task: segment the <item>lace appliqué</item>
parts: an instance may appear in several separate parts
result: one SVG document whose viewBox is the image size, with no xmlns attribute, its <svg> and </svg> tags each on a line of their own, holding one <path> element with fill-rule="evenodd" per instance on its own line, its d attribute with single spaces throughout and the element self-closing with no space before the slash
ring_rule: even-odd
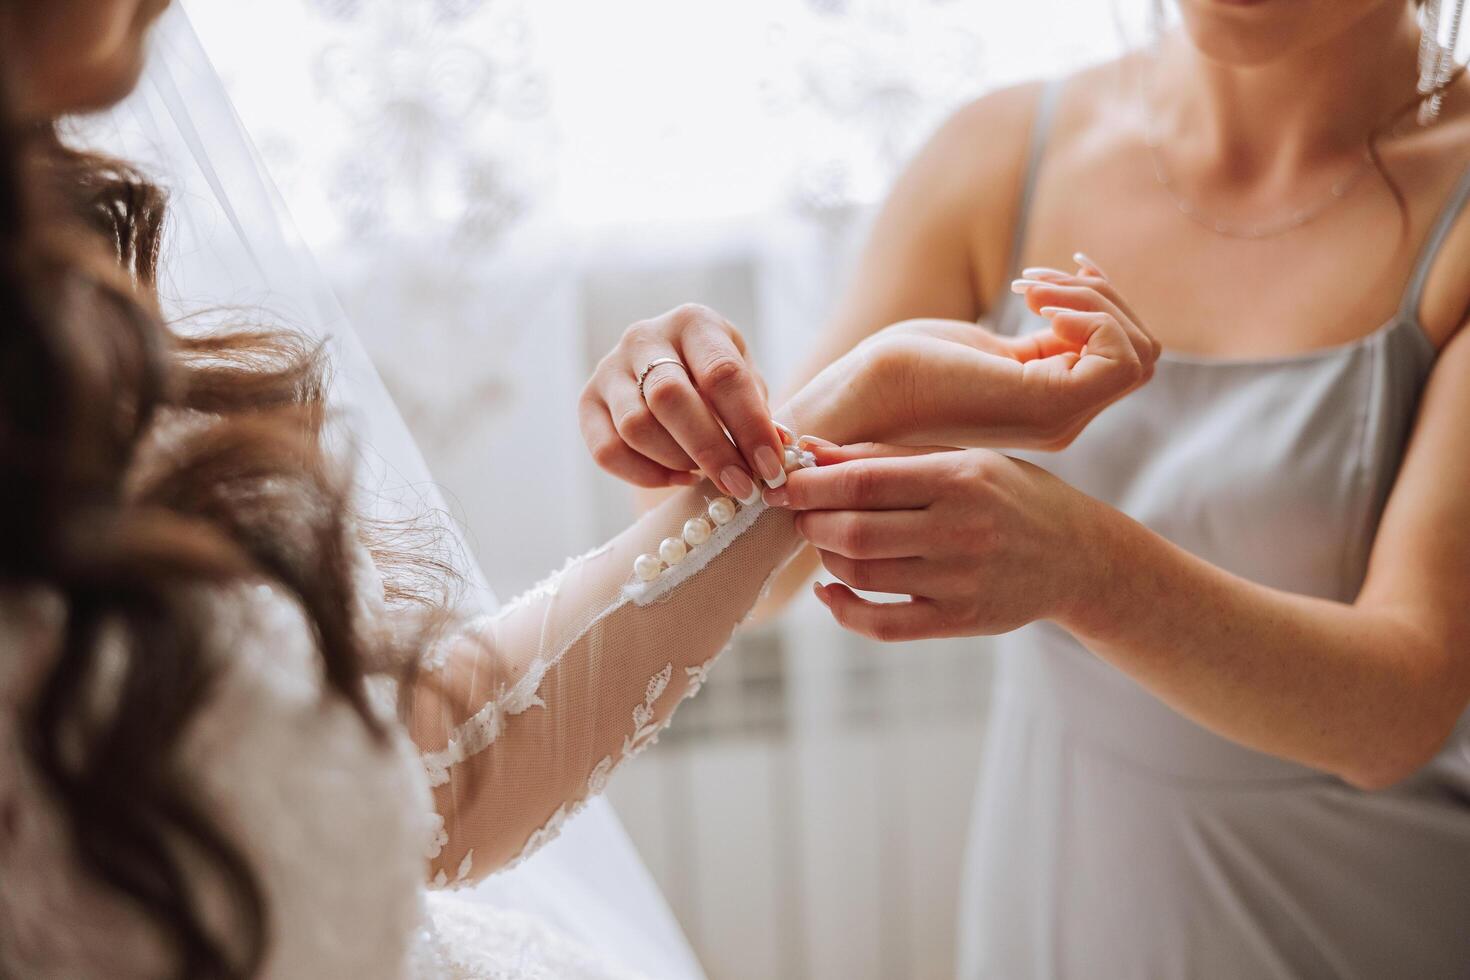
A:
<svg viewBox="0 0 1470 980">
<path fill-rule="evenodd" d="M 666 665 L 648 683 L 644 702 L 634 708 L 632 715 L 634 724 L 634 734 L 625 740 L 623 748 L 624 759 L 642 742 L 657 732 L 658 726 L 654 720 L 655 716 L 654 706 L 665 691 L 672 676 L 673 667 L 671 663 Z"/>
<path fill-rule="evenodd" d="M 423 754 L 422 759 L 431 788 L 447 784 L 450 768 L 487 749 L 501 733 L 505 719 L 535 707 L 546 707 L 538 692 L 545 675 L 558 661 L 565 650 L 561 650 L 553 657 L 534 660 L 523 676 L 512 686 L 505 688 L 452 731 L 444 749 Z M 490 616 L 475 620 L 476 628 L 483 630 L 496 621 L 537 601 L 555 596 L 567 572 L 575 566 L 605 553 L 611 545 L 604 545 L 566 562 L 562 569 L 542 581 Z M 620 603 L 599 615 L 598 621 L 618 607 Z M 446 654 L 439 654 L 440 664 Z"/>
<path fill-rule="evenodd" d="M 709 672 L 717 659 L 718 655 L 697 666 L 684 668 L 688 681 L 688 686 L 685 693 L 685 699 L 691 698 L 698 694 L 707 680 Z"/>
<path fill-rule="evenodd" d="M 429 887 L 440 890 L 457 888 L 463 885 L 473 869 L 474 848 L 470 848 L 463 857 L 456 871 L 456 875 L 452 881 L 448 877 L 442 868 L 436 873 Z"/>
<path fill-rule="evenodd" d="M 673 675 L 673 665 L 669 663 L 651 678 L 645 692 L 645 701 L 634 708 L 632 714 L 634 733 L 626 738 L 617 759 L 605 757 L 595 766 L 588 779 L 588 791 L 581 799 L 562 803 L 545 824 L 528 838 L 519 855 L 507 865 L 508 869 L 516 866 L 559 835 L 565 822 L 583 809 L 588 801 L 603 791 L 612 774 L 629 760 L 656 743 L 660 734 L 670 724 L 671 716 L 661 721 L 656 719 L 655 705 L 666 692 Z M 710 667 L 721 654 L 717 654 L 704 664 L 685 670 L 691 681 L 681 697 L 681 701 L 698 691 Z"/>
<path fill-rule="evenodd" d="M 422 754 L 422 760 L 431 788 L 447 784 L 451 767 L 483 751 L 493 743 L 502 730 L 505 718 L 519 714 L 533 707 L 545 707 L 544 703 L 537 693 L 546 673 L 552 665 L 550 661 L 536 660 L 516 684 L 501 692 L 453 730 L 444 749 Z"/>
<path fill-rule="evenodd" d="M 432 860 L 438 857 L 442 852 L 443 847 L 448 843 L 448 835 L 444 820 L 441 814 L 434 811 L 431 815 L 431 829 L 430 838 L 425 850 L 425 859 Z"/>
</svg>

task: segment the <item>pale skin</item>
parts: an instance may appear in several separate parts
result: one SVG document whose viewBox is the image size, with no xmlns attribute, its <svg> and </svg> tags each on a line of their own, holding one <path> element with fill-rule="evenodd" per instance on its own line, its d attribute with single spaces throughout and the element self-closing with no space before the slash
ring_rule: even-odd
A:
<svg viewBox="0 0 1470 980">
<path fill-rule="evenodd" d="M 1024 435 L 955 418 L 913 433 L 859 432 L 866 419 L 818 433 L 833 439 L 975 447 L 935 454 L 875 445 L 816 448 L 825 466 L 797 473 L 768 499 L 802 510 L 799 526 L 836 582 L 817 591 L 840 625 L 882 639 L 988 634 L 1049 618 L 1181 713 L 1244 745 L 1327 771 L 1362 789 L 1386 787 L 1414 772 L 1439 749 L 1470 696 L 1470 405 L 1470 220 L 1460 220 L 1431 270 L 1419 312 L 1424 331 L 1440 353 L 1373 547 L 1366 580 L 1353 602 L 1331 602 L 1260 586 L 1191 556 L 1117 511 L 994 448 L 1067 442 L 1067 428 Z M 1355 167 L 1367 135 L 1413 99 L 1418 32 L 1411 5 L 1401 0 L 1268 0 L 1253 4 L 1184 0 L 1182 29 L 1166 41 L 1158 62 L 1138 55 L 1076 75 L 1062 94 L 1027 231 L 1022 291 L 1031 309 L 1096 310 L 1105 292 L 1116 324 L 1195 356 L 1266 358 L 1353 342 L 1390 318 L 1429 225 L 1470 157 L 1470 81 L 1454 80 L 1436 126 L 1385 134 L 1377 147 L 1408 208 L 1406 232 L 1387 182 L 1370 172 L 1343 201 L 1287 235 L 1250 242 L 1219 236 L 1183 217 L 1154 180 L 1143 129 L 1156 130 L 1179 188 L 1223 218 L 1264 221 L 1314 202 Z M 967 334 L 982 349 L 994 339 L 975 324 L 1007 284 L 1017 193 L 1038 87 L 1029 85 L 994 93 L 959 111 L 914 159 L 879 216 L 853 284 L 818 346 L 808 377 L 893 322 L 932 318 L 919 333 Z M 894 350 L 884 370 L 909 377 L 898 390 L 931 391 L 934 358 Z M 875 606 L 847 586 L 911 596 L 909 601 Z M 1041 386 L 1006 390 L 1011 404 L 1046 398 Z"/>
</svg>

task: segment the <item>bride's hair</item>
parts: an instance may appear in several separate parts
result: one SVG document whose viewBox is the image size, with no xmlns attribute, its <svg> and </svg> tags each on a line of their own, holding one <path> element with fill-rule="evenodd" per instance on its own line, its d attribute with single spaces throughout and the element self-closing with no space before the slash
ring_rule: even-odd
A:
<svg viewBox="0 0 1470 980">
<path fill-rule="evenodd" d="M 45 652 L 46 668 L 20 718 L 25 753 L 58 805 L 77 858 L 87 873 L 136 905 L 158 932 L 181 977 L 247 977 L 259 970 L 268 941 L 265 896 L 243 853 L 215 823 L 179 762 L 181 742 L 225 664 L 209 641 L 211 597 L 239 583 L 268 583 L 298 603 L 312 631 L 330 692 L 352 705 L 375 736 L 384 734 L 364 699 L 364 665 L 374 643 L 354 615 L 347 482 L 321 448 L 326 363 L 321 348 L 288 331 L 255 328 L 184 337 L 161 319 L 155 288 L 166 197 L 129 165 L 66 148 L 53 125 L 21 123 L 0 93 L 0 486 L 0 588 L 55 609 L 54 647 Z M 229 898 L 230 921 L 206 924 L 199 897 L 206 887 Z M 39 652 L 8 645 L 4 657 L 36 658 Z"/>
</svg>

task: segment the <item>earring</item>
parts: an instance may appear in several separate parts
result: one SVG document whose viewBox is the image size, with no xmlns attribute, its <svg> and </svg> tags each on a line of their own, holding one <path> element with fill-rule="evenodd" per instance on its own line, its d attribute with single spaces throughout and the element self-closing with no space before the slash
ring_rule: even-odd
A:
<svg viewBox="0 0 1470 980">
<path fill-rule="evenodd" d="M 1418 122 L 1420 126 L 1427 126 L 1433 123 L 1439 114 L 1443 100 L 1443 89 L 1455 72 L 1454 57 L 1465 0 L 1454 0 L 1453 12 L 1447 18 L 1442 0 L 1424 0 L 1419 60 L 1420 73 L 1418 91 L 1423 98 L 1419 107 Z"/>
</svg>

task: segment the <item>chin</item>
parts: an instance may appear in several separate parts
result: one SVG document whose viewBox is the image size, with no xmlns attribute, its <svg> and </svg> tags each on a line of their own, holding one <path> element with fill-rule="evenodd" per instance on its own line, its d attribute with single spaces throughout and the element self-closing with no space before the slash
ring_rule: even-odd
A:
<svg viewBox="0 0 1470 980">
<path fill-rule="evenodd" d="M 33 36 L 27 39 L 35 56 L 30 68 L 27 103 L 23 108 L 27 115 L 50 117 L 104 109 L 122 100 L 136 87 L 144 69 L 148 33 L 169 4 L 169 0 L 70 0 L 45 9 L 45 14 L 32 22 Z"/>
<path fill-rule="evenodd" d="M 1241 66 L 1262 65 L 1329 43 L 1331 39 L 1369 14 L 1395 4 L 1406 5 L 1408 0 L 1178 0 L 1182 24 L 1193 46 L 1212 61 Z"/>
</svg>

